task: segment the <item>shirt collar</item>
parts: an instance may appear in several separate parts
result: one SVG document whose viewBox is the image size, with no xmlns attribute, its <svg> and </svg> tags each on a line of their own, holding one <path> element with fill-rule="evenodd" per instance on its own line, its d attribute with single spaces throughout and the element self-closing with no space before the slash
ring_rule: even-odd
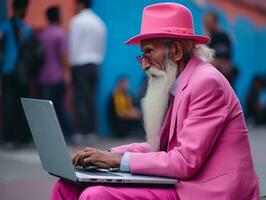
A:
<svg viewBox="0 0 266 200">
<path fill-rule="evenodd" d="M 174 96 L 175 96 L 178 85 L 178 77 L 175 82 L 171 85 L 169 92 L 171 94 Z"/>
<path fill-rule="evenodd" d="M 85 8 L 81 10 L 78 14 L 82 15 L 88 13 L 90 13 L 92 10 L 89 8 Z"/>
</svg>

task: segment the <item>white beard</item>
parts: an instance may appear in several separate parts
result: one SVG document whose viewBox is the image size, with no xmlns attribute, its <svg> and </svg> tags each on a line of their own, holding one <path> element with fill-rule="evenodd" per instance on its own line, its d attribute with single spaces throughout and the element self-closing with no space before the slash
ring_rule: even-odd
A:
<svg viewBox="0 0 266 200">
<path fill-rule="evenodd" d="M 169 94 L 169 90 L 172 85 L 176 79 L 177 69 L 177 65 L 170 60 L 171 59 L 166 59 L 165 65 L 166 67 L 166 71 L 159 70 L 153 66 L 148 69 L 147 73 L 149 77 L 147 91 L 145 96 L 142 100 L 141 106 L 142 106 L 143 117 L 144 123 L 144 127 L 146 132 L 146 136 L 147 142 L 150 146 L 152 151 L 158 151 L 159 147 L 160 132 L 165 116 L 168 106 Z"/>
</svg>

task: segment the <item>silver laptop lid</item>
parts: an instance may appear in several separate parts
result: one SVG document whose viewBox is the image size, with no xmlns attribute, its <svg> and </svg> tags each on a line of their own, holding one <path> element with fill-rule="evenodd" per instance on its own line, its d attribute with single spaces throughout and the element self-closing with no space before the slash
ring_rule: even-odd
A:
<svg viewBox="0 0 266 200">
<path fill-rule="evenodd" d="M 71 161 L 69 152 L 65 143 L 63 136 L 53 105 L 52 101 L 46 100 L 41 100 L 25 98 L 21 98 L 21 100 L 26 117 L 31 130 L 35 145 L 36 145 L 43 168 L 48 172 L 58 176 L 63 177 L 75 181 L 77 180 Z"/>
</svg>

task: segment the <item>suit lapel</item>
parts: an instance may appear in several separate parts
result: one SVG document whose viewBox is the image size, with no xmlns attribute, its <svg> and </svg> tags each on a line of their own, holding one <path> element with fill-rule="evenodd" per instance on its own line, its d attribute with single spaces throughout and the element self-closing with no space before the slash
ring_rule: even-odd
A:
<svg viewBox="0 0 266 200">
<path fill-rule="evenodd" d="M 169 131 L 171 115 L 173 107 L 173 102 L 171 102 L 168 109 L 167 114 L 166 114 L 164 122 L 160 132 L 160 137 L 159 150 L 164 151 L 166 150 L 165 146 L 167 146 L 168 142 L 169 135 Z"/>
<path fill-rule="evenodd" d="M 169 140 L 169 144 L 170 142 L 172 137 L 173 137 L 176 124 L 177 117 L 177 113 L 180 105 L 182 101 L 183 92 L 185 89 L 194 71 L 199 64 L 199 63 L 203 62 L 198 58 L 194 57 L 192 57 L 189 61 L 183 72 L 181 74 L 179 78 L 179 81 L 176 93 L 174 100 L 173 110 L 172 110 L 170 126 Z"/>
</svg>

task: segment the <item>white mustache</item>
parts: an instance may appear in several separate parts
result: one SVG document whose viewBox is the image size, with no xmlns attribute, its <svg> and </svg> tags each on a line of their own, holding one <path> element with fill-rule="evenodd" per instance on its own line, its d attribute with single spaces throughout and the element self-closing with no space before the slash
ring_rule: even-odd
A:
<svg viewBox="0 0 266 200">
<path fill-rule="evenodd" d="M 150 78 L 153 77 L 159 77 L 166 76 L 166 73 L 164 71 L 160 70 L 153 66 L 151 66 L 147 71 L 146 69 L 146 73 Z"/>
</svg>

